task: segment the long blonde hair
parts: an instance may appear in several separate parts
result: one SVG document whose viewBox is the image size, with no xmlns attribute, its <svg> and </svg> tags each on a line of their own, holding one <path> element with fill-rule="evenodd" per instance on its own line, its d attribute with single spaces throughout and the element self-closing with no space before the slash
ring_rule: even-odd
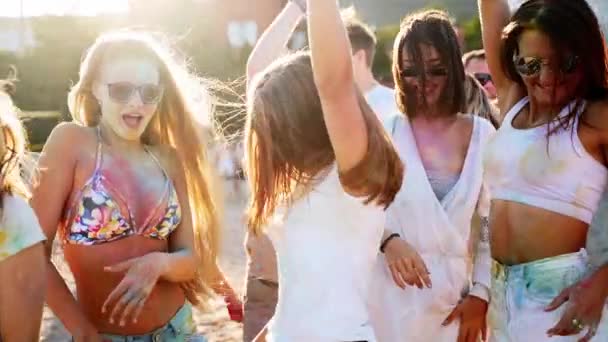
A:
<svg viewBox="0 0 608 342">
<path fill-rule="evenodd" d="M 27 140 L 24 128 L 18 116 L 10 96 L 14 91 L 14 86 L 13 79 L 8 79 L 4 80 L 0 80 L 0 91 L 1 95 L 5 95 L 0 100 L 0 128 L 5 147 L 4 155 L 0 156 L 0 190 L 2 194 L 18 195 L 29 200 L 31 194 L 29 188 L 23 178 L 21 172 L 26 160 L 26 150 Z M 2 202 L 0 199 L 0 207 L 2 207 Z"/>
<path fill-rule="evenodd" d="M 148 33 L 130 30 L 123 30 L 101 35 L 88 50 L 80 66 L 80 79 L 72 88 L 69 95 L 69 106 L 73 119 L 86 126 L 96 126 L 100 119 L 100 107 L 92 92 L 92 84 L 98 76 L 101 65 L 109 58 L 124 56 L 133 56 L 150 58 L 157 63 L 162 83 L 165 90 L 156 113 L 142 136 L 142 143 L 153 145 L 161 145 L 170 146 L 176 151 L 181 167 L 184 171 L 187 190 L 187 198 L 190 206 L 195 237 L 195 251 L 199 260 L 196 279 L 188 283 L 184 283 L 183 287 L 190 302 L 194 304 L 203 304 L 212 295 L 211 286 L 216 276 L 215 270 L 219 241 L 219 219 L 218 208 L 212 195 L 211 172 L 195 114 L 208 114 L 212 111 L 210 98 L 204 86 L 204 81 L 190 73 L 185 62 L 181 63 L 174 52 L 159 39 Z"/>
<path fill-rule="evenodd" d="M 279 205 L 287 203 L 313 186 L 335 161 L 335 156 L 324 121 L 321 103 L 314 81 L 310 53 L 297 53 L 278 60 L 251 82 L 247 98 L 247 117 L 245 137 L 246 170 L 252 191 L 248 212 L 248 228 L 254 233 L 258 234 Z M 403 166 L 378 118 L 358 91 L 359 103 L 367 128 L 369 138 L 368 150 L 365 158 L 357 167 L 341 175 L 341 182 L 350 188 L 361 190 L 361 197 L 377 205 L 389 206 L 402 184 Z"/>
</svg>

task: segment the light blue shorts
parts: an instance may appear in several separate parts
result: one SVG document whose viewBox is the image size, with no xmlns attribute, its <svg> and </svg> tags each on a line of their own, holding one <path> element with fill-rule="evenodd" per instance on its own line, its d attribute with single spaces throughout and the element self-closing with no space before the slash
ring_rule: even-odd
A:
<svg viewBox="0 0 608 342">
<path fill-rule="evenodd" d="M 187 342 L 206 342 L 206 339 L 202 336 L 194 334 L 194 328 L 192 318 L 192 308 L 190 304 L 185 304 L 165 326 L 154 331 L 148 334 L 135 336 L 127 336 L 104 334 L 101 336 L 103 342 Z"/>
<path fill-rule="evenodd" d="M 579 335 L 549 337 L 546 332 L 558 322 L 567 307 L 568 303 L 564 303 L 559 309 L 548 313 L 544 310 L 561 291 L 582 279 L 587 271 L 587 255 L 584 249 L 580 252 L 552 257 L 518 265 L 506 266 L 494 261 L 492 267 L 491 301 L 488 316 L 490 335 L 490 342 L 576 342 L 587 333 L 585 328 Z M 592 340 L 600 342 L 608 341 L 608 311 L 605 307 L 602 319 L 595 336 Z"/>
</svg>

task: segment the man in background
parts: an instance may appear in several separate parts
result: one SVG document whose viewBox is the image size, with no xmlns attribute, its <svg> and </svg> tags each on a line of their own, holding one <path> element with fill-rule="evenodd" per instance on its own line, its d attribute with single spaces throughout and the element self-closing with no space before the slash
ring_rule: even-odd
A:
<svg viewBox="0 0 608 342">
<path fill-rule="evenodd" d="M 490 74 L 488 65 L 487 64 L 484 50 L 475 50 L 465 53 L 462 59 L 466 72 L 474 76 L 477 80 L 484 88 L 490 100 L 494 101 L 497 96 L 497 91 Z"/>
</svg>

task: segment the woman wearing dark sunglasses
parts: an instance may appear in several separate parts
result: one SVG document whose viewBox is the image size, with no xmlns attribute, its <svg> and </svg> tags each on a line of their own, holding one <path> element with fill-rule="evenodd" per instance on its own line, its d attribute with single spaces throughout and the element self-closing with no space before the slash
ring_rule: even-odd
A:
<svg viewBox="0 0 608 342">
<path fill-rule="evenodd" d="M 457 341 L 462 342 L 473 341 L 485 334 L 485 318 L 488 306 L 489 286 L 489 247 L 486 239 L 481 238 L 478 229 L 475 234 L 471 229 L 472 217 L 476 211 L 487 222 L 488 199 L 482 195 L 482 154 L 484 145 L 495 130 L 489 121 L 473 114 L 465 114 L 465 76 L 457 37 L 446 14 L 439 11 L 426 11 L 409 16 L 404 20 L 394 45 L 393 70 L 399 107 L 403 114 L 395 117 L 385 125 L 392 137 L 399 155 L 406 165 L 408 174 L 394 202 L 389 209 L 381 250 L 384 254 L 379 258 L 371 314 L 379 341 Z M 473 262 L 471 248 L 477 250 L 477 257 Z"/>
<path fill-rule="evenodd" d="M 70 92 L 69 106 L 76 123 L 61 124 L 53 130 L 43 150 L 39 164 L 40 178 L 35 187 L 32 205 L 48 238 L 47 252 L 50 257 L 54 238 L 57 233 L 63 246 L 64 256 L 75 278 L 77 299 L 73 297 L 54 265 L 49 261 L 47 300 L 50 307 L 77 341 L 200 341 L 203 337 L 195 337 L 190 304 L 198 304 L 209 297 L 210 290 L 221 278 L 216 262 L 218 223 L 216 208 L 210 189 L 207 160 L 194 116 L 206 113 L 195 113 L 192 91 L 203 92 L 201 85 L 169 52 L 167 48 L 151 35 L 142 32 L 121 31 L 100 36 L 87 52 L 80 69 L 80 79 Z"/>
<path fill-rule="evenodd" d="M 607 180 L 608 140 L 608 58 L 603 36 L 594 13 L 584 0 L 532 0 L 524 2 L 510 18 L 507 1 L 479 0 L 485 49 L 492 76 L 498 90 L 499 107 L 503 118 L 502 126 L 488 147 L 484 166 L 492 200 L 491 212 L 492 298 L 489 317 L 492 339 L 498 341 L 608 341 L 608 320 L 601 319 L 608 290 L 608 266 L 589 274 L 588 258 L 584 249 L 590 222 L 596 210 Z"/>
</svg>

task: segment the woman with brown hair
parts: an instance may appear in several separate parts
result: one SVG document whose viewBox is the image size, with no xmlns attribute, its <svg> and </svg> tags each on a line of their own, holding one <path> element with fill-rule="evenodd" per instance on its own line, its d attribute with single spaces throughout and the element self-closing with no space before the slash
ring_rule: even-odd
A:
<svg viewBox="0 0 608 342">
<path fill-rule="evenodd" d="M 589 273 L 589 260 L 584 248 L 587 243 L 588 229 L 608 180 L 608 52 L 597 18 L 585 0 L 530 0 L 523 2 L 510 19 L 507 1 L 479 0 L 485 50 L 492 77 L 496 85 L 503 124 L 489 145 L 485 160 L 486 178 L 492 198 L 490 229 L 492 256 L 492 301 L 488 316 L 494 341 L 607 341 L 608 335 L 605 304 L 608 293 L 608 265 Z"/>
<path fill-rule="evenodd" d="M 294 54 L 278 60 L 250 81 L 248 89 L 248 112 L 246 128 L 246 170 L 252 189 L 252 197 L 249 207 L 249 229 L 255 233 L 277 221 L 276 229 L 267 229 L 278 255 L 279 297 L 275 315 L 258 339 L 272 341 L 376 341 L 366 306 L 369 284 L 384 221 L 384 210 L 392 201 L 402 182 L 403 167 L 379 121 L 355 86 L 350 45 L 336 1 L 308 0 L 309 39 L 312 52 Z"/>
<path fill-rule="evenodd" d="M 393 342 L 404 341 L 475 341 L 485 334 L 485 319 L 489 298 L 489 249 L 486 232 L 489 201 L 484 191 L 482 157 L 486 143 L 495 130 L 490 122 L 476 114 L 464 112 L 466 103 L 465 76 L 457 36 L 446 13 L 434 9 L 410 15 L 404 19 L 394 45 L 393 74 L 396 86 L 397 100 L 401 113 L 385 123 L 400 156 L 408 168 L 408 174 L 393 204 L 388 210 L 385 231 L 380 249 L 384 254 L 379 257 L 374 282 L 374 296 L 370 303 L 373 322 L 379 341 Z M 474 232 L 471 227 L 472 218 L 476 210 L 481 219 L 482 227 Z"/>
<path fill-rule="evenodd" d="M 203 304 L 210 296 L 212 287 L 218 287 L 221 276 L 216 264 L 218 237 L 218 213 L 210 190 L 208 162 L 194 120 L 194 92 L 204 91 L 200 83 L 159 40 L 147 33 L 128 30 L 104 34 L 99 37 L 87 52 L 80 69 L 80 79 L 69 94 L 69 106 L 76 123 L 64 123 L 55 128 L 48 139 L 39 162 L 40 173 L 31 202 L 48 237 L 47 253 L 50 258 L 54 238 L 58 234 L 63 245 L 63 254 L 75 278 L 77 299 L 73 297 L 54 265 L 49 261 L 47 300 L 50 307 L 77 341 L 109 341 L 144 340 L 180 341 L 194 339 L 190 304 Z M 226 295 L 234 295 L 228 287 Z"/>
<path fill-rule="evenodd" d="M 29 190 L 20 173 L 22 164 L 24 160 L 26 139 L 22 125 L 13 109 L 13 104 L 9 94 L 14 86 L 10 80 L 0 80 L 0 229 L 0 278 L 2 282 L 0 289 L 0 341 L 38 341 L 44 301 L 45 277 L 45 263 L 43 242 L 45 238 L 34 212 L 28 204 Z"/>
</svg>

